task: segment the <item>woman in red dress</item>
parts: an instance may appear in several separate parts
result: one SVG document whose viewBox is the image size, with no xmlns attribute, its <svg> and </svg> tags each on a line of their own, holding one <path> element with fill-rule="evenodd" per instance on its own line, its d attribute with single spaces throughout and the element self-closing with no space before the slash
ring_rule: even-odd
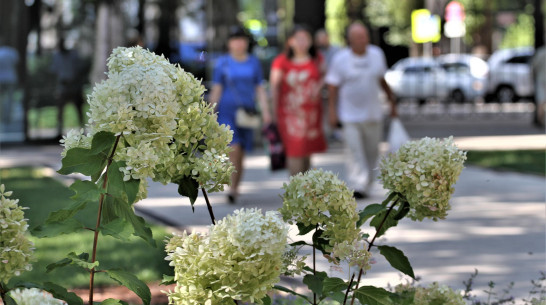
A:
<svg viewBox="0 0 546 305">
<path fill-rule="evenodd" d="M 322 127 L 322 105 L 320 97 L 320 90 L 323 84 L 323 60 L 313 46 L 311 32 L 304 27 L 296 26 L 288 37 L 285 52 L 276 57 L 272 64 L 270 78 L 272 101 L 272 106 L 283 143 L 285 147 L 287 159 L 287 165 L 291 176 L 310 169 L 310 159 L 312 153 L 326 151 L 326 143 Z"/>
</svg>

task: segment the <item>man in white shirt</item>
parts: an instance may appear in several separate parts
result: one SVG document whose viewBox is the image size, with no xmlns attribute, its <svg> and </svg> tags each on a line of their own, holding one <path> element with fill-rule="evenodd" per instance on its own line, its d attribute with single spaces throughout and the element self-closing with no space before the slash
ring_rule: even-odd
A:
<svg viewBox="0 0 546 305">
<path fill-rule="evenodd" d="M 369 34 L 367 29 L 362 23 L 356 22 L 350 25 L 347 32 L 347 38 L 349 47 L 336 53 L 325 79 L 329 92 L 329 121 L 332 127 L 342 124 L 346 149 L 347 183 L 350 188 L 354 189 L 356 199 L 365 198 L 370 189 L 374 179 L 374 172 L 379 156 L 379 145 L 382 139 L 382 108 L 379 93 L 380 88 L 385 92 L 391 106 L 390 113 L 394 118 L 397 114 L 394 94 L 384 79 L 384 75 L 387 69 L 385 56 L 381 49 L 373 45 L 369 45 Z"/>
</svg>

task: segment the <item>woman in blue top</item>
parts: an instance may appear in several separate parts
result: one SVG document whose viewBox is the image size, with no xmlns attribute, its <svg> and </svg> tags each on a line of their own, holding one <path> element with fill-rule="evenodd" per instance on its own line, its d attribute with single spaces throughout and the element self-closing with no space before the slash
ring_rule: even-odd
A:
<svg viewBox="0 0 546 305">
<path fill-rule="evenodd" d="M 235 203 L 238 193 L 238 188 L 243 172 L 243 162 L 244 152 L 252 150 L 253 142 L 253 130 L 236 126 L 235 115 L 237 108 L 242 107 L 256 109 L 255 99 L 259 102 L 264 124 L 271 123 L 270 113 L 267 107 L 267 98 L 263 83 L 262 69 L 257 58 L 249 54 L 250 38 L 242 28 L 236 28 L 230 34 L 227 45 L 228 53 L 218 58 L 215 64 L 213 72 L 213 84 L 210 95 L 210 102 L 216 105 L 219 123 L 229 125 L 233 132 L 232 150 L 230 154 L 230 161 L 234 164 L 235 170 L 231 178 L 231 186 L 228 198 L 229 203 Z"/>
</svg>

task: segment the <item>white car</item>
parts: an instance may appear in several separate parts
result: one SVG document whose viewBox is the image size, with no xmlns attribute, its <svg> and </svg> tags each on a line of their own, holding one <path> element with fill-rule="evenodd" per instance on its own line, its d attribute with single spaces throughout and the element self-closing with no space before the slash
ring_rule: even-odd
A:
<svg viewBox="0 0 546 305">
<path fill-rule="evenodd" d="M 489 80 L 487 92 L 487 100 L 491 101 L 495 100 L 501 103 L 505 103 L 514 102 L 521 98 L 532 98 L 534 94 L 534 87 L 531 72 L 530 62 L 534 52 L 533 48 L 522 48 L 498 50 L 492 54 L 488 61 L 490 71 L 489 76 Z"/>
<path fill-rule="evenodd" d="M 437 100 L 457 103 L 472 102 L 484 96 L 487 85 L 488 66 L 486 62 L 479 58 L 468 54 L 448 54 L 433 58 L 418 57 L 414 58 L 406 58 L 399 61 L 386 73 L 385 78 L 399 99 L 416 99 L 422 104 L 428 99 L 432 98 Z"/>
<path fill-rule="evenodd" d="M 448 97 L 449 92 L 446 83 L 446 72 L 434 58 L 416 57 L 414 58 L 406 58 L 402 59 L 392 66 L 385 74 L 385 79 L 399 100 L 406 99 L 416 99 L 422 104 L 429 98 L 444 100 Z"/>
<path fill-rule="evenodd" d="M 448 54 L 437 57 L 440 66 L 446 71 L 446 85 L 449 91 L 448 100 L 455 103 L 474 102 L 484 97 L 487 87 L 487 80 L 489 69 L 487 63 L 478 57 L 467 54 Z"/>
</svg>

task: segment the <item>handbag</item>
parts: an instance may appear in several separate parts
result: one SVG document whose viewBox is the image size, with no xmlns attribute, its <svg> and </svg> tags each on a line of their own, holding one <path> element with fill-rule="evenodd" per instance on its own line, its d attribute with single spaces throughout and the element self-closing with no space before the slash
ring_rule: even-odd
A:
<svg viewBox="0 0 546 305">
<path fill-rule="evenodd" d="M 388 137 L 389 148 L 389 152 L 392 153 L 396 152 L 401 146 L 408 142 L 410 138 L 401 121 L 399 118 L 393 118 L 390 123 Z"/>
<path fill-rule="evenodd" d="M 268 148 L 270 159 L 270 167 L 271 171 L 281 170 L 286 168 L 286 156 L 283 144 L 282 143 L 279 132 L 275 124 L 269 124 L 262 131 L 264 136 L 269 142 Z"/>
<path fill-rule="evenodd" d="M 256 129 L 260 127 L 261 123 L 261 121 L 260 117 L 258 113 L 255 109 L 251 109 L 243 107 L 238 107 L 236 111 L 235 122 L 236 126 L 242 128 Z"/>
</svg>

